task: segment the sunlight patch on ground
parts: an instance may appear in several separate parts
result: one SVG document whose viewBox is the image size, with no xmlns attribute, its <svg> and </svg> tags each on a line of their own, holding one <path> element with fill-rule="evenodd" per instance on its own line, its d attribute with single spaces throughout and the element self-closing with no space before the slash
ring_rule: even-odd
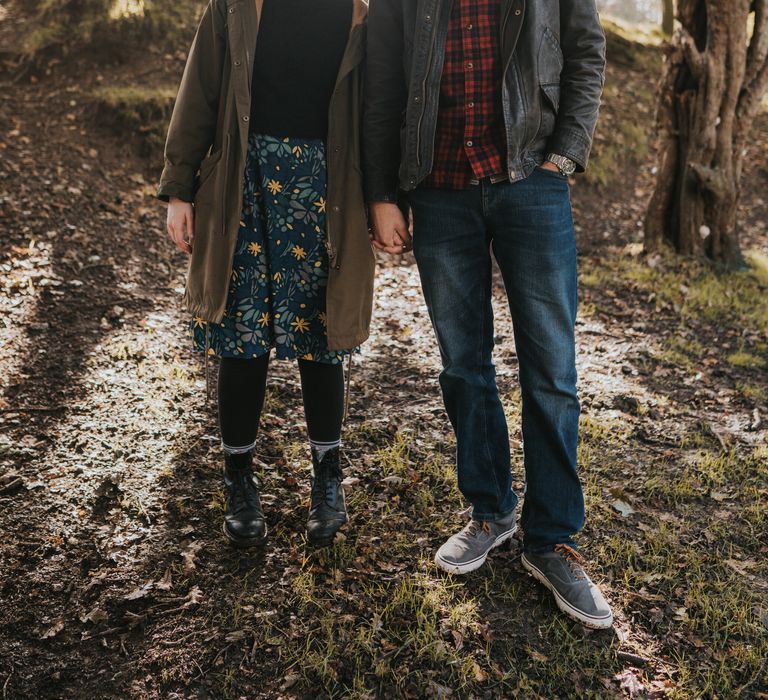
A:
<svg viewBox="0 0 768 700">
<path fill-rule="evenodd" d="M 110 19 L 115 20 L 131 16 L 144 16 L 145 6 L 144 0 L 115 0 L 109 12 Z"/>
</svg>

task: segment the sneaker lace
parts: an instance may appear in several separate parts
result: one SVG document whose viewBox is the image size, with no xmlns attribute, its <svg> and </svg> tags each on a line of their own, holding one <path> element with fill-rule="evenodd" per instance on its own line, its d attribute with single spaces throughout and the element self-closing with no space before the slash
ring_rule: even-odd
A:
<svg viewBox="0 0 768 700">
<path fill-rule="evenodd" d="M 586 575 L 581 565 L 583 562 L 583 557 L 571 547 L 565 544 L 556 544 L 554 550 L 554 551 L 563 557 L 577 581 L 582 581 L 587 579 Z"/>
<path fill-rule="evenodd" d="M 251 509 L 257 508 L 259 504 L 259 496 L 254 476 L 246 470 L 235 477 L 235 489 L 233 489 L 233 508 L 236 512 L 246 508 Z"/>
<path fill-rule="evenodd" d="M 468 535 L 472 537 L 476 537 L 481 529 L 485 534 L 490 534 L 490 527 L 487 522 L 478 520 L 472 519 L 466 527 L 466 531 Z"/>
</svg>

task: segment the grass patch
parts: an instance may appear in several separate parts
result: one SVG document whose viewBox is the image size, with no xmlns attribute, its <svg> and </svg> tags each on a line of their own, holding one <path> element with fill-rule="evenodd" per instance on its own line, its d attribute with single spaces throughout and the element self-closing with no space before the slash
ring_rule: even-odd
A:
<svg viewBox="0 0 768 700">
<path fill-rule="evenodd" d="M 12 0 L 9 4 L 18 6 L 18 15 L 28 19 L 22 27 L 21 47 L 24 54 L 32 59 L 57 53 L 61 55 L 86 52 L 97 53 L 112 60 L 124 58 L 127 51 L 148 46 L 155 50 L 175 50 L 189 42 L 206 3 L 201 0 L 28 0 Z"/>
<path fill-rule="evenodd" d="M 582 285 L 597 288 L 616 288 L 623 285 L 644 293 L 649 301 L 654 302 L 657 312 L 669 307 L 683 319 L 702 320 L 762 332 L 768 328 L 768 290 L 763 280 L 763 268 L 751 262 L 746 270 L 720 273 L 704 263 L 665 254 L 660 258 L 655 258 L 653 267 L 642 257 L 622 253 L 603 260 L 586 259 L 582 261 Z"/>
<path fill-rule="evenodd" d="M 727 359 L 731 365 L 748 369 L 762 368 L 766 366 L 766 361 L 762 358 L 747 352 L 741 351 L 729 355 Z"/>
<path fill-rule="evenodd" d="M 138 85 L 126 86 L 107 86 L 96 88 L 92 93 L 96 122 L 117 132 L 129 133 L 138 136 L 140 147 L 148 153 L 155 153 L 162 147 L 178 88 L 169 86 L 150 88 Z"/>
</svg>

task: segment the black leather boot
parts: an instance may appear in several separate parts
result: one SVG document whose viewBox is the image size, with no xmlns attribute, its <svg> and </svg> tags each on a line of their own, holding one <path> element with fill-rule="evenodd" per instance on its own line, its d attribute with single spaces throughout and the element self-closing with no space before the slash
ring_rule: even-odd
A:
<svg viewBox="0 0 768 700">
<path fill-rule="evenodd" d="M 330 545 L 341 526 L 348 521 L 343 488 L 341 484 L 343 478 L 340 463 L 340 452 L 338 446 L 326 452 L 320 461 L 313 450 L 314 475 L 312 481 L 311 502 L 307 526 L 307 538 L 310 544 L 320 547 Z"/>
<path fill-rule="evenodd" d="M 252 471 L 252 453 L 232 455 L 225 453 L 224 479 L 227 493 L 225 518 L 223 528 L 226 535 L 237 547 L 249 547 L 261 544 L 266 538 L 267 531 L 259 494 L 259 484 Z"/>
</svg>

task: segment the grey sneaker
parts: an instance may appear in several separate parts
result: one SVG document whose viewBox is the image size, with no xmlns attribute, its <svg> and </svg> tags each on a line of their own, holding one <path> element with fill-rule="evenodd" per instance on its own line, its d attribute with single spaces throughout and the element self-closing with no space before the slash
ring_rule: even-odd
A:
<svg viewBox="0 0 768 700">
<path fill-rule="evenodd" d="M 477 569 L 484 563 L 491 549 L 497 547 L 512 537 L 516 531 L 515 511 L 501 520 L 493 521 L 483 521 L 471 520 L 469 524 L 458 533 L 450 538 L 440 547 L 435 556 L 435 564 L 445 571 L 454 574 L 464 574 Z"/>
<path fill-rule="evenodd" d="M 585 626 L 595 629 L 605 629 L 611 627 L 613 620 L 612 612 L 601 592 L 585 573 L 581 565 L 582 560 L 579 554 L 569 546 L 562 544 L 555 546 L 555 551 L 542 553 L 522 553 L 521 562 L 528 573 L 539 581 L 553 593 L 557 606 L 565 613 Z"/>
</svg>

